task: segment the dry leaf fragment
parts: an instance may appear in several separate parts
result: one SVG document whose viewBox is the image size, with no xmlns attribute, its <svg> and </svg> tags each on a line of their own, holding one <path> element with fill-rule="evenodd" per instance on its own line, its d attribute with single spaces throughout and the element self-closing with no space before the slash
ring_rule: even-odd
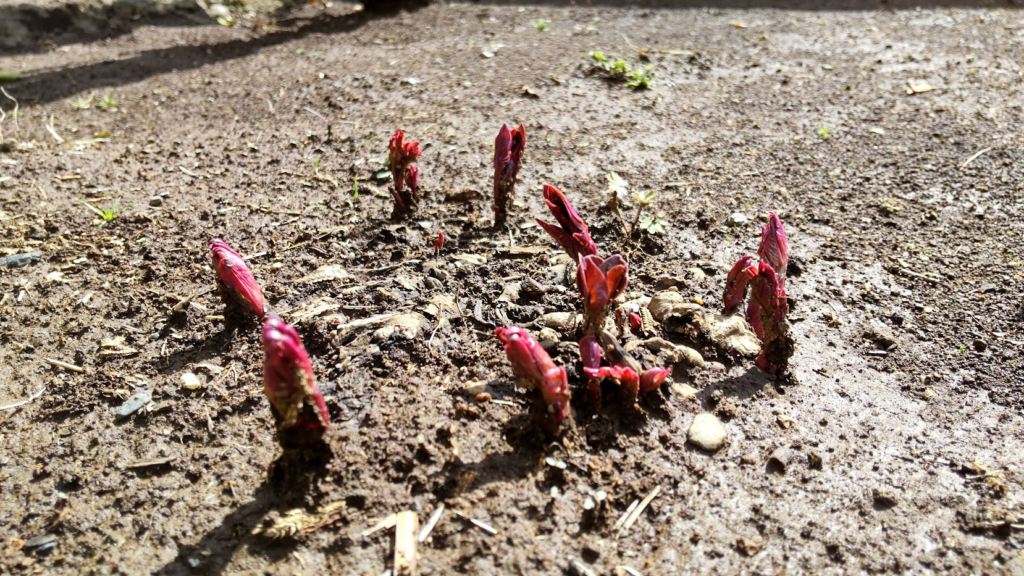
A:
<svg viewBox="0 0 1024 576">
<path fill-rule="evenodd" d="M 925 82 L 917 83 L 910 82 L 906 91 L 908 95 L 923 93 L 935 90 L 935 87 Z"/>
<path fill-rule="evenodd" d="M 349 275 L 345 269 L 340 265 L 336 264 L 322 266 L 311 273 L 295 281 L 296 284 L 307 284 L 328 281 L 346 279 Z"/>
</svg>

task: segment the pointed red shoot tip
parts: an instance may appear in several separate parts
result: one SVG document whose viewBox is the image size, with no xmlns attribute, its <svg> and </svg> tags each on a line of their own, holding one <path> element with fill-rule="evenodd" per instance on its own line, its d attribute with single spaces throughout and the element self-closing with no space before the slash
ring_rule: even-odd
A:
<svg viewBox="0 0 1024 576">
<path fill-rule="evenodd" d="M 265 302 L 263 294 L 254 276 L 239 253 L 225 242 L 219 239 L 212 239 L 209 244 L 212 264 L 222 285 L 240 302 L 245 309 L 262 319 L 265 313 Z"/>
<path fill-rule="evenodd" d="M 670 375 L 670 370 L 665 368 L 652 368 L 643 372 L 639 378 L 639 393 L 646 393 L 657 389 L 666 379 Z"/>
<path fill-rule="evenodd" d="M 772 267 L 780 279 L 784 282 L 789 259 L 788 244 L 782 221 L 774 212 L 770 212 L 767 223 L 762 229 L 761 241 L 758 251 L 759 258 L 763 261 L 767 261 Z"/>
<path fill-rule="evenodd" d="M 322 394 L 316 384 L 311 362 L 298 334 L 294 329 L 275 316 L 270 315 L 264 324 L 261 341 L 264 349 L 264 391 L 271 405 L 280 430 L 297 429 L 312 431 L 329 429 L 330 419 Z"/>
</svg>

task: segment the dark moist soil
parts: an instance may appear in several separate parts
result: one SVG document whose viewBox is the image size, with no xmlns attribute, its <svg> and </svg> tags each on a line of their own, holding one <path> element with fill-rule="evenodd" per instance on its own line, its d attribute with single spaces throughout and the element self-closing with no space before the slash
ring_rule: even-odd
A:
<svg viewBox="0 0 1024 576">
<path fill-rule="evenodd" d="M 394 530 L 367 530 L 396 511 L 414 510 L 421 525 L 442 502 L 447 510 L 418 551 L 419 574 L 559 574 L 579 566 L 596 574 L 896 572 L 1021 573 L 1024 375 L 1022 75 L 1024 14 L 1004 8 L 815 11 L 444 5 L 380 15 L 337 4 L 245 29 L 144 22 L 106 42 L 52 44 L 0 58 L 0 69 L 28 74 L 5 89 L 20 102 L 16 124 L 6 99 L 0 171 L 2 255 L 40 251 L 41 261 L 0 273 L 0 403 L 31 402 L 0 412 L 0 571 L 7 573 L 383 573 L 392 567 Z M 539 192 L 544 181 L 561 187 L 588 221 L 602 253 L 622 253 L 631 263 L 630 298 L 671 286 L 717 310 L 728 265 L 754 249 L 767 211 L 779 212 L 789 234 L 795 385 L 776 384 L 747 359 L 719 358 L 705 349 L 705 370 L 675 369 L 672 381 L 638 403 L 606 387 L 602 406 L 586 401 L 573 334 L 551 347 L 571 374 L 575 427 L 559 438 L 548 433 L 530 395 L 517 389 L 492 325 L 534 322 L 542 313 L 578 310 L 574 290 L 554 268 L 560 252 L 532 221 L 547 214 Z M 262 389 L 259 326 L 221 303 L 205 249 L 210 237 L 223 237 L 247 256 L 273 307 L 299 326 L 334 419 L 329 464 L 282 456 Z M 509 230 L 490 229 L 491 145 L 502 122 L 526 124 L 528 141 Z M 388 137 L 399 126 L 423 144 L 421 209 L 410 221 L 395 222 L 382 168 Z M 632 191 L 654 190 L 667 232 L 626 240 L 606 203 L 607 173 L 621 174 Z M 655 88 L 638 92 L 591 72 L 588 52 L 653 63 Z M 712 455 L 685 443 L 695 413 L 715 412 L 729 432 L 726 446 Z M 311 514 L 331 505 L 333 511 L 304 532 L 276 539 L 251 534 L 297 508 Z M 394 312 L 422 314 L 426 325 L 398 331 L 346 324 Z M 628 531 L 614 527 L 628 506 L 660 488 Z M 548 289 L 498 301 L 507 284 L 532 279 Z M 124 211 L 105 225 L 79 201 L 106 208 L 119 198 Z M 316 281 L 305 276 L 331 263 L 348 275 Z M 438 265 L 430 259 L 437 230 L 449 238 Z M 143 391 L 153 395 L 127 418 L 126 399 Z M 591 511 L 583 505 L 599 489 L 608 499 Z M 203 387 L 184 389 L 182 374 L 196 373 Z M 82 366 L 81 373 L 49 365 L 47 358 Z M 107 93 L 116 96 L 116 110 L 96 107 Z M 92 97 L 92 108 L 75 110 L 70 101 Z"/>
</svg>

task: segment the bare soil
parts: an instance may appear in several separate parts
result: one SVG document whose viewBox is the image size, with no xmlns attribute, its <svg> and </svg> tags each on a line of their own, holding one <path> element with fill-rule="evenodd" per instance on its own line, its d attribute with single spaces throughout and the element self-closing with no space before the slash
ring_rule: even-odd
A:
<svg viewBox="0 0 1024 576">
<path fill-rule="evenodd" d="M 372 14 L 338 2 L 235 29 L 142 18 L 106 40 L 40 42 L 0 56 L 0 70 L 27 74 L 4 87 L 19 103 L 16 123 L 6 98 L 0 173 L 0 256 L 37 251 L 41 258 L 22 268 L 0 269 L 0 404 L 32 400 L 0 412 L 0 573 L 382 573 L 392 568 L 393 530 L 367 530 L 396 511 L 416 510 L 421 526 L 442 502 L 448 509 L 418 551 L 420 574 L 560 574 L 575 564 L 596 574 L 741 573 L 937 572 L 991 574 L 1023 572 L 1024 304 L 1023 13 L 1005 6 L 810 10 L 459 4 Z M 517 388 L 492 327 L 506 320 L 527 325 L 545 313 L 579 310 L 573 289 L 557 271 L 559 250 L 532 221 L 548 215 L 539 192 L 545 181 L 563 189 L 588 221 L 602 253 L 620 252 L 631 262 L 630 292 L 649 296 L 669 285 L 717 310 L 727 268 L 742 253 L 753 253 L 767 211 L 780 213 L 790 236 L 796 385 L 775 383 L 746 359 L 719 358 L 705 349 L 706 369 L 675 368 L 672 381 L 638 404 L 608 388 L 601 406 L 586 401 L 572 334 L 551 348 L 571 373 L 575 427 L 561 437 L 548 434 L 530 396 Z M 262 390 L 259 327 L 224 305 L 215 291 L 205 244 L 221 236 L 246 254 L 273 307 L 299 326 L 331 410 L 333 459 L 324 466 L 282 460 Z M 490 228 L 491 146 L 500 123 L 526 123 L 529 138 L 509 230 Z M 395 221 L 382 171 L 387 139 L 397 127 L 421 142 L 424 201 L 411 221 Z M 632 190 L 654 190 L 667 233 L 626 238 L 607 203 L 607 173 L 621 174 Z M 654 90 L 636 91 L 592 72 L 589 51 L 653 63 Z M 276 540 L 251 532 L 297 508 L 312 513 L 336 505 L 316 529 Z M 714 411 L 728 430 L 727 446 L 710 454 L 685 443 L 696 413 Z M 410 338 L 346 324 L 394 312 L 419 312 L 429 325 Z M 614 528 L 628 506 L 659 490 L 628 531 Z M 531 279 L 547 289 L 500 302 L 508 283 Z M 124 211 L 106 224 L 80 202 L 107 208 L 119 198 Z M 311 282 L 306 275 L 329 263 L 344 267 L 344 277 Z M 449 238 L 439 263 L 430 258 L 437 229 Z M 141 409 L 119 418 L 140 390 L 153 393 Z M 599 489 L 609 498 L 591 511 L 584 502 Z M 182 388 L 185 372 L 199 375 L 200 390 Z M 82 367 L 82 373 L 53 365 L 46 358 Z"/>
</svg>

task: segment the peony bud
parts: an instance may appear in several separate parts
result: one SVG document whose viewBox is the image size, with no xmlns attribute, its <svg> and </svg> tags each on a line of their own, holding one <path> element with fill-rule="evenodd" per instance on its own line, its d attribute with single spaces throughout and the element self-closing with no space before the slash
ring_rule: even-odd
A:
<svg viewBox="0 0 1024 576">
<path fill-rule="evenodd" d="M 768 222 L 762 229 L 761 241 L 758 251 L 758 255 L 761 260 L 769 263 L 777 275 L 780 282 L 784 285 L 789 258 L 787 241 L 782 222 L 774 212 L 769 212 Z"/>
<path fill-rule="evenodd" d="M 593 255 L 579 257 L 579 270 L 577 276 L 577 287 L 584 304 L 585 322 L 584 332 L 595 333 L 602 329 L 610 303 L 624 291 L 628 282 L 628 265 L 620 255 L 616 254 L 606 259 Z"/>
<path fill-rule="evenodd" d="M 597 246 L 590 236 L 588 227 L 561 191 L 552 186 L 545 184 L 542 189 L 546 204 L 560 226 L 553 226 L 536 218 L 536 222 L 560 244 L 569 256 L 578 261 L 580 256 L 597 255 Z"/>
<path fill-rule="evenodd" d="M 652 368 L 643 372 L 639 378 L 639 393 L 646 393 L 657 389 L 667 378 L 671 371 L 665 368 Z"/>
<path fill-rule="evenodd" d="M 514 373 L 517 377 L 520 385 L 528 389 L 539 389 L 548 411 L 555 423 L 561 422 L 568 415 L 570 407 L 570 394 L 565 370 L 555 365 L 548 354 L 540 345 L 525 329 L 518 327 L 496 328 L 496 335 L 503 344 Z"/>
<path fill-rule="evenodd" d="M 242 257 L 230 246 L 225 242 L 219 239 L 214 239 L 209 242 L 209 247 L 213 266 L 221 283 L 246 309 L 262 319 L 265 313 L 265 301 L 261 290 L 252 273 L 245 263 Z"/>
<path fill-rule="evenodd" d="M 330 425 L 329 415 L 322 395 L 315 382 L 312 366 L 297 332 L 274 315 L 270 315 L 264 324 L 262 338 L 264 353 L 264 391 L 269 401 L 280 432 L 291 430 L 301 433 L 322 434 Z"/>
<path fill-rule="evenodd" d="M 511 204 L 518 172 L 521 167 L 526 138 L 525 128 L 521 123 L 515 131 L 510 131 L 507 125 L 503 124 L 495 140 L 494 157 L 494 202 L 495 226 L 501 226 L 505 224 Z"/>
</svg>

